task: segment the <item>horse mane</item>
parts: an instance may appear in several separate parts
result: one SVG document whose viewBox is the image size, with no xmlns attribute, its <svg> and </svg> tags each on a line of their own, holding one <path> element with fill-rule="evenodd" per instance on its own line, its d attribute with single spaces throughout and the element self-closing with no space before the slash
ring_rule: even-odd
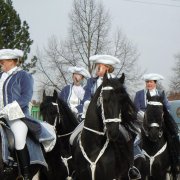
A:
<svg viewBox="0 0 180 180">
<path fill-rule="evenodd" d="M 75 115 L 71 110 L 67 103 L 62 99 L 60 98 L 58 98 L 57 101 L 59 108 L 60 114 L 65 121 L 68 120 L 66 121 L 70 121 L 76 126 L 79 124 Z"/>
<path fill-rule="evenodd" d="M 166 106 L 163 106 L 164 116 L 163 114 L 164 120 L 164 133 L 169 147 L 169 151 L 171 162 L 171 167 L 174 178 L 175 177 L 177 172 L 176 171 L 177 166 L 179 166 L 179 160 L 180 150 L 178 132 L 178 127 L 172 116 L 167 109 Z"/>
</svg>

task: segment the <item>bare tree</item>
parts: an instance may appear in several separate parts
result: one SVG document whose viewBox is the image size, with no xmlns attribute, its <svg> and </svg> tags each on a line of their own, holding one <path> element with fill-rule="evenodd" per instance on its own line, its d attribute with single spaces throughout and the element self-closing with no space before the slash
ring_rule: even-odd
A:
<svg viewBox="0 0 180 180">
<path fill-rule="evenodd" d="M 108 54 L 113 55 L 119 58 L 121 62 L 120 66 L 116 70 L 117 76 L 123 72 L 126 74 L 127 85 L 131 83 L 131 87 L 134 87 L 130 91 L 138 87 L 138 82 L 140 75 L 141 77 L 140 70 L 137 65 L 137 61 L 139 55 L 136 48 L 125 36 L 120 30 L 117 31 L 114 37 L 110 37 L 110 17 L 109 13 L 101 3 L 98 3 L 94 0 L 74 0 L 72 10 L 69 15 L 70 20 L 70 24 L 68 34 L 68 38 L 64 41 L 58 42 L 56 37 L 52 36 L 48 42 L 48 46 L 44 49 L 42 55 L 37 55 L 38 59 L 38 69 L 43 75 L 44 79 L 42 80 L 44 85 L 47 87 L 52 87 L 52 86 L 61 90 L 64 85 L 70 83 L 70 78 L 67 72 L 67 68 L 72 65 L 82 66 L 88 69 L 91 74 L 92 70 L 92 65 L 90 64 L 89 57 L 95 54 Z"/>
<path fill-rule="evenodd" d="M 173 74 L 170 80 L 170 92 L 173 93 L 180 93 L 180 54 L 176 54 L 178 55 L 175 55 L 175 59 L 176 61 L 174 66 L 172 70 L 173 70 Z"/>
</svg>

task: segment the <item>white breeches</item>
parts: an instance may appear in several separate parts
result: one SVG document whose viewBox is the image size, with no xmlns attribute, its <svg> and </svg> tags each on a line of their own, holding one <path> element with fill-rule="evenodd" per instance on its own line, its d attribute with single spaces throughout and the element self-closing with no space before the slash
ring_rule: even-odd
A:
<svg viewBox="0 0 180 180">
<path fill-rule="evenodd" d="M 18 150 L 22 150 L 24 147 L 26 143 L 26 138 L 28 130 L 28 128 L 24 122 L 19 119 L 18 120 L 8 121 L 7 121 L 14 135 L 15 141 L 15 149 Z"/>
</svg>

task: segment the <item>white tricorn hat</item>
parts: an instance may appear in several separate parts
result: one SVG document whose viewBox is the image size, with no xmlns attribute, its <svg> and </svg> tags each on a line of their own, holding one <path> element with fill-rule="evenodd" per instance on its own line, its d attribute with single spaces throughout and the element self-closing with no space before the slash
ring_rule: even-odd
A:
<svg viewBox="0 0 180 180">
<path fill-rule="evenodd" d="M 95 55 L 91 56 L 89 60 L 95 64 L 99 63 L 102 64 L 112 65 L 112 66 L 116 64 L 120 64 L 120 60 L 117 58 L 113 56 L 109 55 Z"/>
<path fill-rule="evenodd" d="M 86 78 L 90 78 L 91 77 L 89 72 L 84 68 L 83 67 L 71 66 L 73 67 L 69 67 L 68 72 L 72 73 L 73 75 L 73 73 L 80 74 Z"/>
<path fill-rule="evenodd" d="M 16 59 L 18 59 L 22 57 L 23 57 L 23 51 L 22 51 L 18 49 L 0 49 L 0 60 Z"/>
<path fill-rule="evenodd" d="M 164 78 L 162 75 L 154 73 L 151 73 L 143 75 L 142 79 L 146 81 L 151 80 L 163 80 Z"/>
</svg>

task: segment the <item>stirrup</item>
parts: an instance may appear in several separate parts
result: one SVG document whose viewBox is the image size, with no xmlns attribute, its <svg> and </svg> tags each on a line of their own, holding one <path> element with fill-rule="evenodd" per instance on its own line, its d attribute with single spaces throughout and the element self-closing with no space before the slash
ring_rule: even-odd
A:
<svg viewBox="0 0 180 180">
<path fill-rule="evenodd" d="M 128 176 L 129 180 L 140 180 L 141 179 L 141 175 L 139 170 L 134 166 L 132 167 L 130 167 L 128 172 Z M 133 169 L 137 171 L 137 177 L 133 177 L 135 178 L 130 177 L 130 173 L 129 175 L 130 170 L 132 170 Z"/>
</svg>

